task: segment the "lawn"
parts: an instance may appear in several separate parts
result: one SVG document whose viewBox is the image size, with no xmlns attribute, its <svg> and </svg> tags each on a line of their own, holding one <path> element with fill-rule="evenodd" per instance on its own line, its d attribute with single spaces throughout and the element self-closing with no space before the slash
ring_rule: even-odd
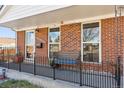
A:
<svg viewBox="0 0 124 93">
<path fill-rule="evenodd" d="M 32 84 L 27 81 L 23 80 L 8 80 L 0 84 L 0 88 L 40 88 L 37 86 Z"/>
</svg>

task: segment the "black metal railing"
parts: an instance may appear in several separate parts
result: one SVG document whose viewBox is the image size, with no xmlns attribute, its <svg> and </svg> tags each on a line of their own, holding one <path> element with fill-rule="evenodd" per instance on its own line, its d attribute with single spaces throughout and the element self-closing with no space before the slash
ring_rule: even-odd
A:
<svg viewBox="0 0 124 93">
<path fill-rule="evenodd" d="M 116 63 L 114 62 L 108 62 L 94 63 L 81 62 L 80 58 L 79 60 L 75 59 L 66 57 L 55 57 L 51 58 L 44 56 L 35 56 L 34 59 L 25 59 L 25 57 L 21 55 L 2 55 L 1 53 L 0 58 L 0 67 L 5 67 L 5 68 L 17 70 L 21 72 L 25 72 L 30 73 L 36 75 L 45 76 L 53 79 L 54 80 L 59 79 L 57 80 L 62 80 L 66 81 L 80 84 L 80 86 L 98 87 L 103 88 L 115 88 L 122 87 L 122 74 L 123 72 L 121 63 L 121 59 L 119 56 Z"/>
</svg>

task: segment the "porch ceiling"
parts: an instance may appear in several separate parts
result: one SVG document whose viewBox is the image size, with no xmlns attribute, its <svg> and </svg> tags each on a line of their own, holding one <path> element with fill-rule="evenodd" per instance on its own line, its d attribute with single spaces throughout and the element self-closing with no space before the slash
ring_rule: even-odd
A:
<svg viewBox="0 0 124 93">
<path fill-rule="evenodd" d="M 114 14 L 114 6 L 112 5 L 81 5 L 79 6 L 73 6 L 61 9 L 60 9 L 53 11 L 49 12 L 36 15 L 20 19 L 4 23 L 1 23 L 0 25 L 10 27 L 14 29 L 24 29 L 34 27 L 39 27 L 44 26 L 50 24 L 60 24 L 63 20 L 64 24 L 65 22 L 74 20 L 79 19 L 84 19 L 93 17 L 106 15 L 113 14 Z"/>
</svg>

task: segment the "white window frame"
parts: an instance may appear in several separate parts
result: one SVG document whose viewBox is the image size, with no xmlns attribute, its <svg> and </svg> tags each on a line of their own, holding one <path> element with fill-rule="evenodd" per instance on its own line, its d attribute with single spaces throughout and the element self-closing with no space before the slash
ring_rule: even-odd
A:
<svg viewBox="0 0 124 93">
<path fill-rule="evenodd" d="M 36 43 L 35 40 L 35 30 L 27 30 L 29 31 L 25 31 L 25 59 L 27 59 L 34 60 L 35 48 L 36 48 L 35 43 Z M 31 44 L 27 44 L 26 38 L 27 40 L 27 33 L 29 32 L 34 32 L 34 44 L 32 44 L 32 45 L 34 49 L 33 50 L 33 58 L 27 58 L 26 55 L 26 46 L 30 45 Z"/>
<path fill-rule="evenodd" d="M 50 44 L 55 44 L 59 44 L 59 52 L 61 49 L 61 26 L 54 26 L 56 27 L 52 26 L 54 27 L 49 27 L 48 30 L 48 58 L 50 55 L 49 51 L 50 53 L 50 47 L 49 49 Z M 53 28 L 59 28 L 60 35 L 59 38 L 60 41 L 58 43 L 52 42 L 52 43 L 49 41 L 49 37 L 50 29 L 52 29 Z"/>
<path fill-rule="evenodd" d="M 81 26 L 81 61 L 84 63 L 88 63 L 101 64 L 102 62 L 102 49 L 101 44 L 102 46 L 101 39 L 101 20 L 94 20 L 96 21 L 85 22 L 83 23 L 82 21 Z M 83 44 L 86 43 L 98 43 L 99 45 L 99 62 L 87 62 L 83 61 Z M 99 22 L 99 42 L 83 42 L 83 25 L 86 24 L 93 23 L 97 23 L 95 22 Z"/>
</svg>

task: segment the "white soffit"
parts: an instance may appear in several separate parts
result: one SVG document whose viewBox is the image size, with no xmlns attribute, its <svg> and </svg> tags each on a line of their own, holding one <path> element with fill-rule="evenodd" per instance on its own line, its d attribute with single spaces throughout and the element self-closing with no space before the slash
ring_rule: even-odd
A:
<svg viewBox="0 0 124 93">
<path fill-rule="evenodd" d="M 6 22 L 15 20 L 31 16 L 36 15 L 41 13 L 45 13 L 46 12 L 51 11 L 62 8 L 70 6 L 71 5 L 12 5 L 10 8 L 8 5 L 5 7 L 8 7 L 8 11 L 7 12 L 3 12 L 1 13 L 0 11 L 0 23 L 5 23 Z"/>
<path fill-rule="evenodd" d="M 36 15 L 16 20 L 3 23 L 1 25 L 10 27 L 16 29 L 20 29 L 36 27 L 47 26 L 49 24 L 60 24 L 61 22 L 66 23 L 71 22 L 75 22 L 73 21 L 74 19 L 76 23 L 76 20 L 80 19 L 85 20 L 85 19 L 89 19 L 91 18 L 93 20 L 101 18 L 105 18 L 109 17 L 114 16 L 114 6 L 112 5 L 81 5 L 79 6 L 75 5 L 77 6 L 72 6 L 60 9 L 59 9 L 52 11 L 44 13 L 43 13 Z"/>
</svg>

